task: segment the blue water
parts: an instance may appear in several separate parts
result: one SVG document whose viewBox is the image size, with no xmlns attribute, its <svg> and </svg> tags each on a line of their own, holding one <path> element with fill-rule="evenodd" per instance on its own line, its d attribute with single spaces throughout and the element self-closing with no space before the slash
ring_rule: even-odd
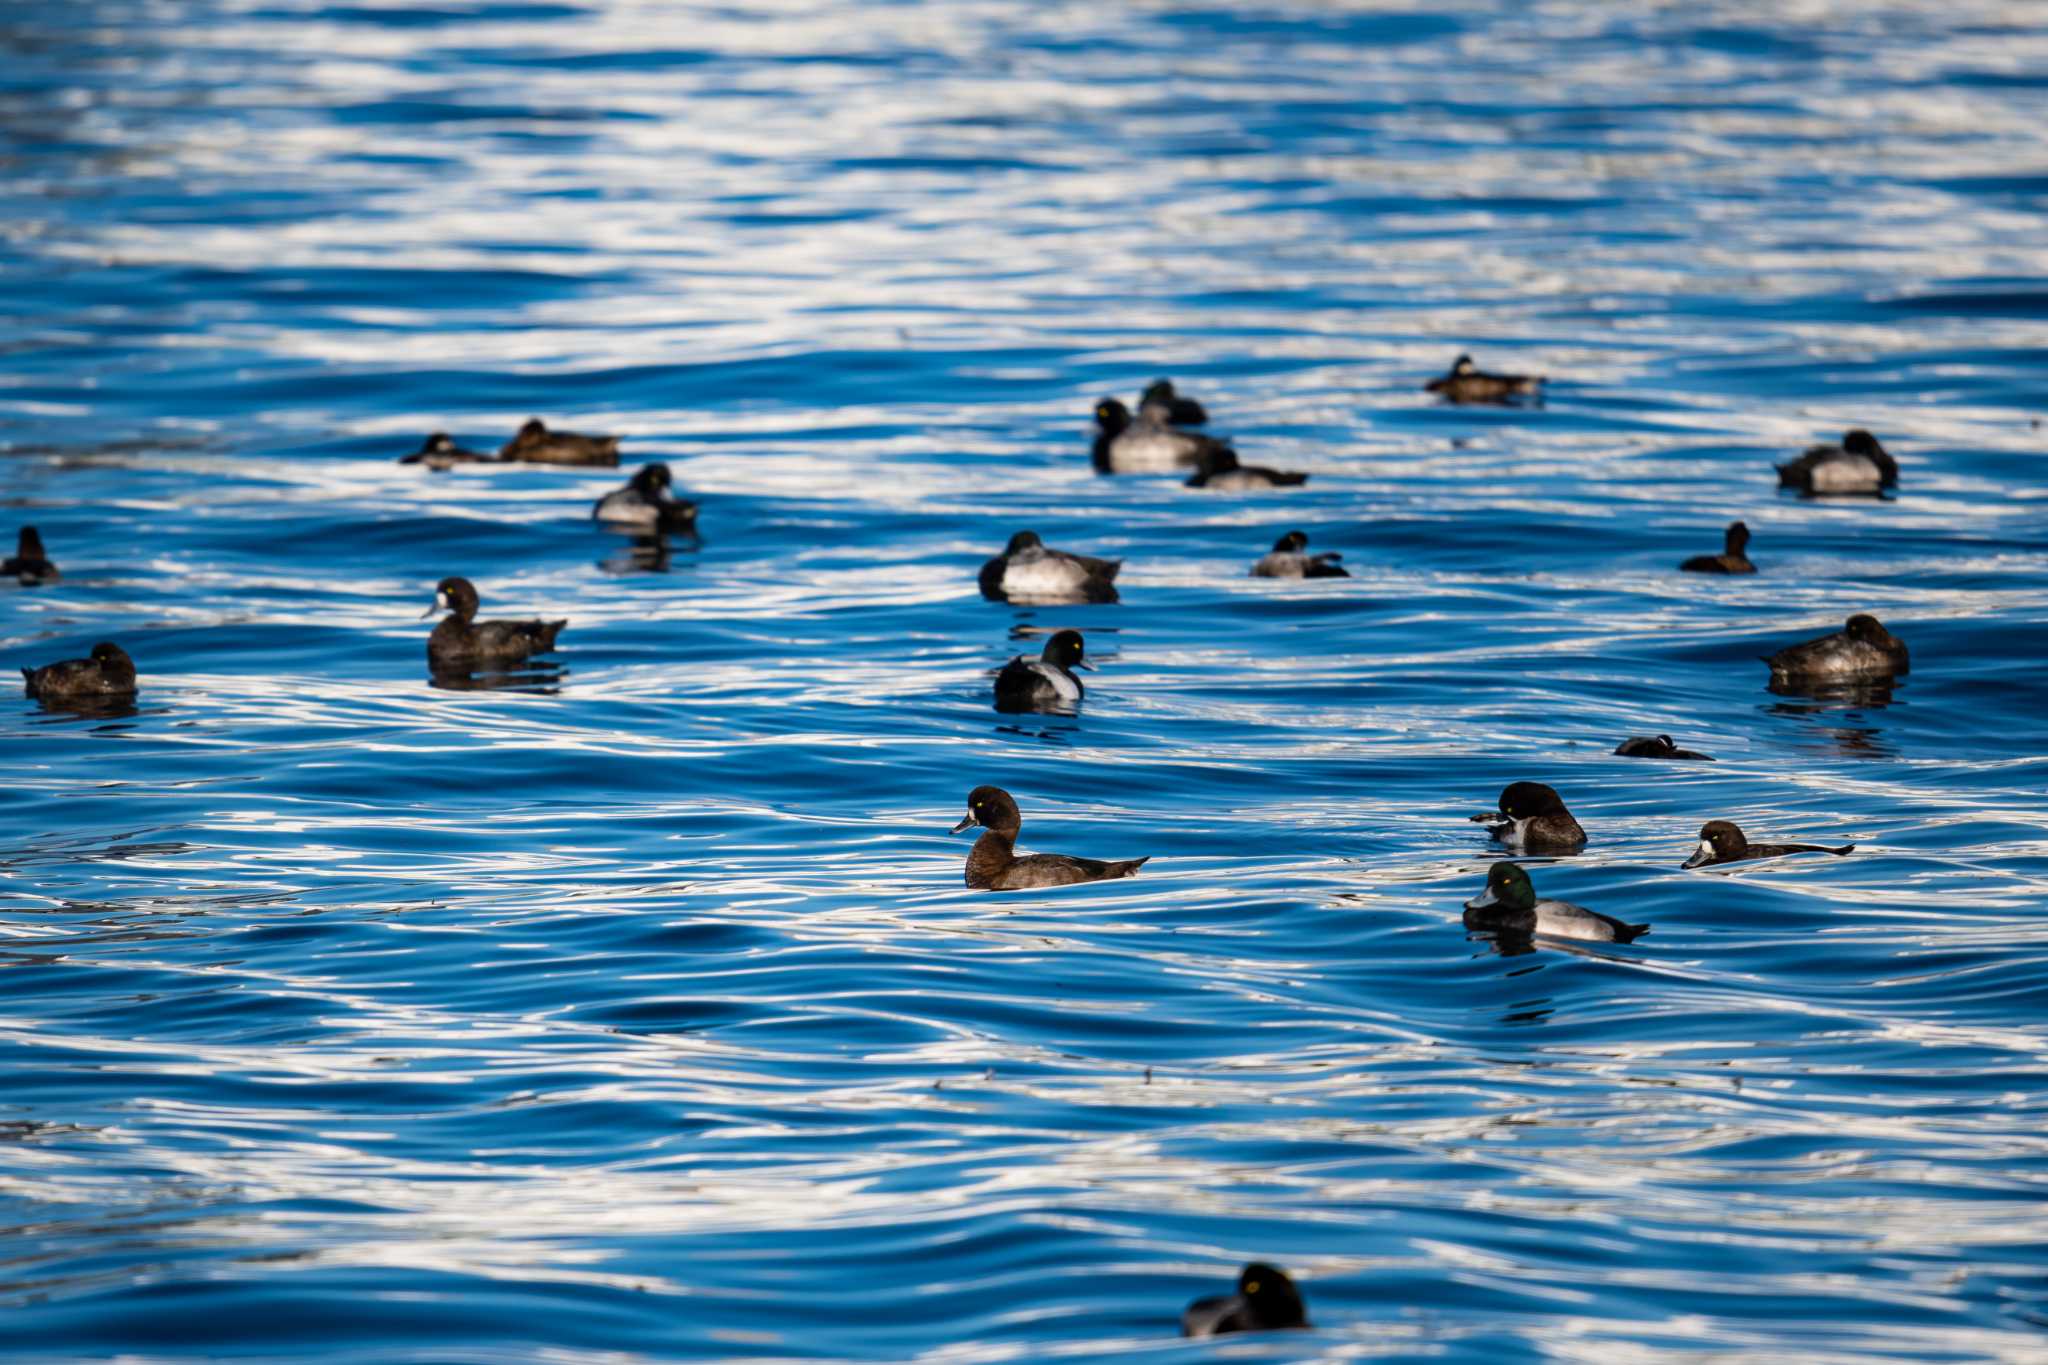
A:
<svg viewBox="0 0 2048 1365">
<path fill-rule="evenodd" d="M 1319 1330 L 1223 1347 L 1232 1359 L 2023 1361 L 2048 1360 L 2048 742 L 2048 435 L 2048 12 L 2018 4 L 1610 5 L 838 6 L 15 0 L 0 17 L 0 534 L 38 524 L 65 580 L 0 593 L 0 666 L 41 663 L 120 640 L 143 674 L 133 715 L 0 707 L 8 764 L 0 805 L 0 1353 L 42 1359 L 407 1361 L 1213 1358 L 1173 1339 L 1178 1310 L 1257 1256 L 1298 1275 Z M 1501 954 L 1458 920 L 1496 853 L 1467 819 L 1517 778 L 1557 785 L 1593 836 L 1583 855 L 1533 867 L 1538 890 L 1655 927 L 1635 945 Z M 430 429 L 491 449 L 531 414 L 669 462 L 703 529 L 654 572 L 587 515 L 622 471 L 398 466 Z M 1250 461 L 1310 471 L 1306 490 L 1241 498 L 1090 471 L 1089 409 L 1164 373 L 1203 400 Z M 488 614 L 567 616 L 561 652 L 518 691 L 430 687 L 420 612 L 448 573 L 475 579 Z M 1017 794 L 1027 848 L 1153 860 L 1136 880 L 1044 893 L 968 894 L 951 826 L 979 781 Z M 1831 703 L 1770 694 L 1757 656 L 1874 610 L 1914 651 L 1891 696 Z M 1019 528 L 1126 562 L 1120 605 L 1018 609 L 981 600 L 973 571 Z M 1770 464 L 1854 424 L 1875 429 L 1905 467 L 1896 500 L 1815 504 L 1777 493 Z M 1101 668 L 1075 716 L 998 716 L 987 672 L 1060 625 L 1081 627 Z M 1448 408 L 1418 391 L 1458 353 L 1554 376 L 1543 407 Z M 1856 855 L 1680 872 L 1710 817 L 1767 837 L 1858 843 Z M 1348 582 L 1255 582 L 1247 566 L 1289 527 L 1346 556 Z M 1736 516 L 1755 530 L 1751 580 L 1675 574 Z M 1619 738 L 1667 731 L 1713 765 L 1615 759 Z"/>
</svg>

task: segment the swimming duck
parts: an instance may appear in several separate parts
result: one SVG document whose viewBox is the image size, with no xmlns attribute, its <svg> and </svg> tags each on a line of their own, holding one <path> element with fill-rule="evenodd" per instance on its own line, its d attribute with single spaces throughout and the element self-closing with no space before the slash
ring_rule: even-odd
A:
<svg viewBox="0 0 2048 1365">
<path fill-rule="evenodd" d="M 1196 473 L 1185 482 L 1187 487 L 1226 491 L 1250 491 L 1303 485 L 1308 479 L 1307 473 L 1277 470 L 1265 467 L 1241 465 L 1234 449 L 1226 445 L 1212 443 L 1196 453 Z"/>
<path fill-rule="evenodd" d="M 538 417 L 526 422 L 512 440 L 500 449 L 499 456 L 504 461 L 562 465 L 616 467 L 619 462 L 618 449 L 620 438 L 616 436 L 595 437 L 567 431 L 550 431 Z"/>
<path fill-rule="evenodd" d="M 1285 534 L 1276 541 L 1271 551 L 1256 562 L 1250 572 L 1253 577 L 1296 579 L 1311 578 L 1350 577 L 1339 561 L 1342 555 L 1337 552 L 1324 552 L 1313 555 L 1306 554 L 1308 539 L 1303 531 L 1295 530 Z"/>
<path fill-rule="evenodd" d="M 1736 521 L 1728 526 L 1724 533 L 1724 551 L 1717 555 L 1698 555 L 1683 561 L 1679 567 L 1681 571 L 1717 574 L 1753 574 L 1756 566 L 1746 557 L 1745 550 L 1752 535 L 1744 522 Z"/>
<path fill-rule="evenodd" d="M 1671 737 L 1666 734 L 1652 737 L 1632 737 L 1624 740 L 1613 752 L 1618 756 L 1673 760 L 1714 761 L 1711 757 L 1702 753 L 1676 747 Z"/>
<path fill-rule="evenodd" d="M 1809 447 L 1795 460 L 1777 466 L 1781 487 L 1796 488 L 1808 495 L 1845 494 L 1879 494 L 1882 489 L 1897 486 L 1898 464 L 1867 429 L 1853 429 L 1846 432 L 1839 445 L 1819 444 Z"/>
<path fill-rule="evenodd" d="M 624 487 L 606 494 L 595 503 L 592 518 L 607 524 L 665 532 L 686 532 L 694 529 L 698 508 L 697 502 L 674 498 L 671 494 L 671 473 L 666 463 L 651 463 L 640 469 Z"/>
<path fill-rule="evenodd" d="M 1001 890 L 1045 888 L 1132 876 L 1149 858 L 1107 862 L 1050 853 L 1018 857 L 1013 846 L 1021 825 L 1021 815 L 1012 797 L 1000 788 L 986 785 L 975 788 L 968 796 L 968 813 L 951 831 L 954 835 L 977 825 L 985 828 L 966 860 L 965 883 L 970 889 Z"/>
<path fill-rule="evenodd" d="M 1034 659 L 1022 654 L 1013 657 L 996 676 L 994 685 L 995 709 L 1001 712 L 1024 712 L 1071 707 L 1084 697 L 1085 688 L 1073 670 L 1092 670 L 1093 666 L 1085 661 L 1084 637 L 1078 630 L 1064 629 L 1051 635 L 1038 658 Z"/>
<path fill-rule="evenodd" d="M 557 637 L 567 620 L 475 621 L 480 599 L 475 588 L 466 578 L 451 576 L 439 581 L 434 602 L 423 616 L 444 609 L 451 614 L 436 625 L 427 643 L 429 663 L 434 671 L 457 670 L 521 661 L 534 654 L 553 651 Z"/>
<path fill-rule="evenodd" d="M 498 462 L 496 456 L 459 447 L 447 432 L 434 432 L 427 437 L 419 450 L 404 456 L 398 461 L 402 464 L 424 464 L 434 471 L 445 471 L 460 463 L 487 462 Z"/>
<path fill-rule="evenodd" d="M 1304 1302 L 1296 1285 L 1282 1270 L 1265 1263 L 1248 1263 L 1240 1272 L 1235 1293 L 1202 1298 L 1192 1302 L 1182 1315 L 1182 1332 L 1185 1337 L 1196 1338 L 1247 1331 L 1309 1328 Z"/>
<path fill-rule="evenodd" d="M 1845 856 L 1855 848 L 1854 843 L 1837 847 L 1806 844 L 1751 844 L 1738 826 L 1728 820 L 1708 821 L 1701 829 L 1699 847 L 1681 864 L 1684 869 L 1753 859 L 1772 858 L 1798 853 L 1815 852 Z"/>
<path fill-rule="evenodd" d="M 1468 354 L 1460 354 L 1447 374 L 1427 383 L 1424 390 L 1441 394 L 1454 403 L 1479 402 L 1501 402 L 1517 396 L 1539 395 L 1546 377 L 1517 374 L 1494 374 L 1480 371 Z"/>
<path fill-rule="evenodd" d="M 1115 603 L 1119 597 L 1113 581 L 1121 568 L 1121 561 L 1096 559 L 1046 547 L 1034 531 L 1015 532 L 1003 553 L 987 561 L 979 572 L 981 594 L 990 600 L 1029 603 Z"/>
<path fill-rule="evenodd" d="M 1527 872 L 1515 863 L 1497 862 L 1489 870 L 1486 886 L 1478 896 L 1465 903 L 1463 921 L 1467 930 L 1520 936 L 1537 935 L 1597 942 L 1628 943 L 1649 931 L 1650 925 L 1630 924 L 1567 902 L 1537 898 Z"/>
<path fill-rule="evenodd" d="M 1531 852 L 1574 851 L 1585 843 L 1586 834 L 1552 787 L 1536 782 L 1520 781 L 1509 784 L 1501 794 L 1498 811 L 1473 815 L 1470 820 L 1486 824 L 1492 837 L 1504 844 Z"/>
<path fill-rule="evenodd" d="M 1909 672 L 1907 647 L 1870 614 L 1857 614 L 1847 619 L 1845 630 L 1796 645 L 1765 657 L 1775 681 L 1808 680 L 1839 680 L 1890 677 Z"/>
<path fill-rule="evenodd" d="M 33 586 L 59 578 L 58 569 L 48 558 L 37 529 L 32 526 L 23 526 L 18 533 L 16 555 L 0 563 L 0 576 L 17 577 L 23 586 Z"/>
<path fill-rule="evenodd" d="M 1139 415 L 1141 419 L 1173 426 L 1187 427 L 1204 425 L 1207 419 L 1205 410 L 1199 402 L 1179 396 L 1171 380 L 1163 377 L 1154 381 L 1143 390 L 1139 402 Z"/>
<path fill-rule="evenodd" d="M 88 658 L 63 660 L 32 669 L 22 668 L 27 697 L 47 702 L 92 700 L 133 695 L 138 678 L 132 659 L 118 646 L 108 641 L 93 645 Z"/>
<path fill-rule="evenodd" d="M 1196 466 L 1203 449 L 1222 448 L 1222 443 L 1202 434 L 1179 430 L 1142 413 L 1134 420 L 1120 400 L 1106 397 L 1097 403 L 1094 413 L 1098 429 L 1092 448 L 1093 465 L 1100 473 L 1166 473 Z"/>
</svg>

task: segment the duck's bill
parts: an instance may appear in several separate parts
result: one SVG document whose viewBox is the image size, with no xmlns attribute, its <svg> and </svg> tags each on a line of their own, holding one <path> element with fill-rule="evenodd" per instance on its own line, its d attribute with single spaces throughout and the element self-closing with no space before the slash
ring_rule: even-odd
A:
<svg viewBox="0 0 2048 1365">
<path fill-rule="evenodd" d="M 1710 863 L 1714 860 L 1714 850 L 1708 842 L 1702 841 L 1690 857 L 1681 865 L 1683 869 L 1689 869 Z"/>
<path fill-rule="evenodd" d="M 1470 822 L 1486 824 L 1491 828 L 1502 827 L 1512 823 L 1510 819 L 1500 812 L 1496 811 L 1488 811 L 1469 816 Z"/>
<path fill-rule="evenodd" d="M 955 835 L 975 826 L 980 822 L 971 813 L 964 817 L 951 829 L 950 833 Z"/>
<path fill-rule="evenodd" d="M 444 608 L 444 598 L 438 594 L 422 614 L 421 619 L 426 619 L 445 609 Z"/>
<path fill-rule="evenodd" d="M 1489 885 L 1475 898 L 1465 903 L 1465 908 L 1469 910 L 1478 910 L 1492 907 L 1499 903 L 1492 887 Z"/>
<path fill-rule="evenodd" d="M 1072 666 L 1075 670 L 1091 672 L 1097 671 L 1097 667 L 1094 663 L 1084 660 L 1075 662 Z"/>
</svg>

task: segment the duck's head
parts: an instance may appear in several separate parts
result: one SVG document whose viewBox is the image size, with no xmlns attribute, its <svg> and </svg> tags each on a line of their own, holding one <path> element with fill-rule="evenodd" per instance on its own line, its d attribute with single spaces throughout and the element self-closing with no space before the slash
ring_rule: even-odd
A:
<svg viewBox="0 0 2048 1365">
<path fill-rule="evenodd" d="M 1842 447 L 1846 452 L 1875 460 L 1886 454 L 1876 438 L 1867 429 L 1849 429 L 1842 438 Z"/>
<path fill-rule="evenodd" d="M 1694 853 L 1682 864 L 1683 868 L 1691 868 L 1715 862 L 1741 859 L 1748 848 L 1746 837 L 1741 829 L 1733 822 L 1715 819 L 1703 825 L 1700 831 L 1700 842 Z"/>
<path fill-rule="evenodd" d="M 1147 385 L 1141 394 L 1141 406 L 1158 402 L 1170 404 L 1178 397 L 1174 384 L 1170 379 L 1162 377 Z"/>
<path fill-rule="evenodd" d="M 1042 652 L 1043 661 L 1071 670 L 1082 670 L 1093 671 L 1093 666 L 1085 661 L 1085 643 L 1080 631 L 1072 629 L 1063 629 L 1054 633 L 1047 641 Z"/>
<path fill-rule="evenodd" d="M 454 449 L 454 443 L 449 433 L 443 432 L 433 432 L 423 442 L 422 453 L 445 453 Z"/>
<path fill-rule="evenodd" d="M 1281 536 L 1274 544 L 1273 549 L 1274 553 L 1303 553 L 1306 549 L 1309 540 L 1303 531 L 1292 530 Z"/>
<path fill-rule="evenodd" d="M 464 577 L 452 576 L 442 579 L 437 585 L 434 600 L 423 616 L 430 616 L 439 611 L 450 611 L 460 620 L 467 621 L 473 618 L 479 606 L 480 599 L 472 583 Z"/>
<path fill-rule="evenodd" d="M 990 785 L 976 787 L 969 795 L 967 802 L 967 814 L 950 832 L 956 834 L 977 826 L 1014 838 L 1021 825 L 1021 815 L 1012 797 L 1003 789 Z"/>
<path fill-rule="evenodd" d="M 1043 542 L 1036 532 L 1026 530 L 1015 533 L 1008 542 L 1005 552 L 1005 556 L 1014 556 L 1028 549 L 1043 547 Z"/>
<path fill-rule="evenodd" d="M 647 498 L 656 499 L 672 486 L 671 472 L 665 463 L 652 463 L 645 466 L 634 475 L 631 482 L 634 489 Z"/>
<path fill-rule="evenodd" d="M 1503 791 L 1499 803 L 1500 813 L 1512 819 L 1518 820 L 1552 814 L 1567 813 L 1565 806 L 1555 789 L 1545 784 L 1525 781 L 1510 783 Z"/>
<path fill-rule="evenodd" d="M 1751 539 L 1750 530 L 1743 521 L 1732 522 L 1726 529 L 1724 542 L 1726 553 L 1733 555 L 1742 555 Z"/>
<path fill-rule="evenodd" d="M 131 659 L 120 646 L 111 642 L 99 642 L 92 647 L 89 658 L 105 672 L 124 673 L 132 677 L 135 670 Z"/>
<path fill-rule="evenodd" d="M 1243 1268 L 1238 1276 L 1237 1293 L 1249 1309 L 1249 1315 L 1259 1327 L 1276 1329 L 1307 1326 L 1305 1304 L 1297 1287 L 1285 1272 L 1267 1263 L 1250 1263 Z"/>
<path fill-rule="evenodd" d="M 1846 633 L 1850 639 L 1887 649 L 1895 648 L 1899 642 L 1873 615 L 1860 613 L 1847 618 Z"/>
<path fill-rule="evenodd" d="M 1537 901 L 1532 883 L 1526 871 L 1517 864 L 1503 861 L 1493 864 L 1489 870 L 1486 885 L 1480 894 L 1466 903 L 1466 909 L 1482 909 L 1498 907 L 1514 910 L 1532 910 Z"/>
<path fill-rule="evenodd" d="M 18 531 L 17 546 L 17 556 L 26 559 L 42 559 L 46 557 L 44 548 L 38 530 L 33 526 L 24 526 Z"/>
<path fill-rule="evenodd" d="M 520 442 L 531 442 L 543 439 L 549 434 L 543 420 L 535 416 L 521 426 L 515 439 Z"/>
<path fill-rule="evenodd" d="M 1106 397 L 1099 400 L 1094 409 L 1094 417 L 1103 434 L 1113 437 L 1127 428 L 1131 422 L 1131 413 L 1118 398 Z"/>
</svg>

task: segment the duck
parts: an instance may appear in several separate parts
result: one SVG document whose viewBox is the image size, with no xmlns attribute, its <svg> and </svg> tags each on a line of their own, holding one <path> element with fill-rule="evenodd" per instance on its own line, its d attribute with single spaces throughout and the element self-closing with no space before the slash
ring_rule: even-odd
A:
<svg viewBox="0 0 2048 1365">
<path fill-rule="evenodd" d="M 1193 1339 L 1235 1332 L 1309 1328 L 1304 1301 L 1295 1283 L 1281 1270 L 1267 1263 L 1249 1263 L 1238 1274 L 1236 1291 L 1230 1294 L 1200 1298 L 1191 1303 L 1182 1315 L 1182 1335 Z"/>
<path fill-rule="evenodd" d="M 1252 577 L 1291 579 L 1349 577 L 1348 571 L 1338 562 L 1342 556 L 1337 552 L 1324 552 L 1312 555 L 1305 552 L 1309 540 L 1303 531 L 1294 530 L 1286 533 L 1276 541 L 1271 551 L 1257 561 L 1250 571 Z"/>
<path fill-rule="evenodd" d="M 93 645 L 88 658 L 62 660 L 35 668 L 22 668 L 27 697 L 46 702 L 93 700 L 130 696 L 137 690 L 137 674 L 133 662 L 121 647 L 111 642 L 100 642 Z"/>
<path fill-rule="evenodd" d="M 666 463 L 650 463 L 639 470 L 625 486 L 604 495 L 594 505 L 592 518 L 606 524 L 660 532 L 686 532 L 694 529 L 698 510 L 697 502 L 673 497 L 670 492 L 672 475 Z"/>
<path fill-rule="evenodd" d="M 457 464 L 499 462 L 496 456 L 459 447 L 447 432 L 435 432 L 426 437 L 420 449 L 400 458 L 400 464 L 424 464 L 434 471 L 444 472 Z"/>
<path fill-rule="evenodd" d="M 1008 890 L 1046 888 L 1134 876 L 1150 857 L 1108 862 L 1055 854 L 1016 856 L 1013 846 L 1021 825 L 1021 814 L 1012 796 L 997 786 L 981 785 L 968 794 L 968 814 L 951 829 L 954 835 L 979 825 L 985 830 L 969 853 L 965 867 L 965 885 L 975 890 Z"/>
<path fill-rule="evenodd" d="M 560 465 L 616 467 L 619 462 L 618 449 L 620 438 L 616 436 L 590 436 L 572 432 L 549 430 L 541 419 L 536 417 L 527 421 L 511 441 L 501 448 L 498 456 L 504 461 Z"/>
<path fill-rule="evenodd" d="M 1207 420 L 1206 411 L 1198 401 L 1179 396 L 1171 379 L 1161 377 L 1145 387 L 1140 397 L 1138 411 L 1141 419 L 1171 426 L 1188 427 L 1205 425 Z"/>
<path fill-rule="evenodd" d="M 1080 702 L 1086 690 L 1074 671 L 1094 669 L 1085 659 L 1085 642 L 1079 630 L 1063 629 L 1054 633 L 1046 642 L 1038 659 L 1021 654 L 1014 656 L 997 674 L 994 684 L 995 709 L 1001 712 L 1028 712 L 1071 707 Z"/>
<path fill-rule="evenodd" d="M 470 670 L 477 667 L 519 662 L 533 655 L 552 651 L 566 620 L 474 621 L 481 599 L 468 579 L 451 575 L 439 581 L 434 602 L 423 616 L 443 609 L 451 614 L 437 624 L 426 643 L 430 667 L 436 671 Z"/>
<path fill-rule="evenodd" d="M 1439 393 L 1453 403 L 1480 402 L 1502 402 L 1517 396 L 1539 395 L 1546 378 L 1540 375 L 1494 374 L 1480 371 L 1469 354 L 1460 354 L 1446 374 L 1425 384 L 1425 391 Z"/>
<path fill-rule="evenodd" d="M 1096 471 L 1107 474 L 1168 473 L 1197 466 L 1202 450 L 1228 448 L 1207 435 L 1180 430 L 1142 412 L 1136 419 L 1119 399 L 1106 397 L 1097 403 L 1094 414 L 1097 425 L 1091 456 Z"/>
<path fill-rule="evenodd" d="M 1473 815 L 1470 820 L 1486 824 L 1492 837 L 1506 845 L 1531 852 L 1574 852 L 1586 842 L 1585 832 L 1566 807 L 1556 790 L 1543 783 L 1519 781 L 1509 784 L 1500 795 L 1498 811 Z"/>
<path fill-rule="evenodd" d="M 1679 567 L 1681 571 L 1716 574 L 1754 574 L 1756 568 L 1744 553 L 1752 535 L 1744 522 L 1738 520 L 1728 525 L 1724 533 L 1724 551 L 1717 555 L 1699 555 L 1686 559 Z"/>
<path fill-rule="evenodd" d="M 1036 533 L 1028 530 L 1014 533 L 1003 553 L 988 560 L 979 572 L 979 584 L 982 595 L 990 600 L 1029 603 L 1115 603 L 1119 599 L 1114 583 L 1122 561 L 1097 559 L 1047 547 Z"/>
<path fill-rule="evenodd" d="M 49 560 L 38 531 L 34 526 L 22 526 L 18 532 L 16 554 L 0 563 L 0 576 L 16 577 L 23 586 L 33 586 L 56 580 L 60 577 L 57 567 Z"/>
<path fill-rule="evenodd" d="M 1813 852 L 1844 856 L 1852 852 L 1856 845 L 1826 846 L 1807 844 L 1750 844 L 1739 826 L 1730 821 L 1712 820 L 1701 826 L 1699 847 L 1680 865 L 1684 869 L 1756 859 L 1771 858 L 1806 852 Z"/>
<path fill-rule="evenodd" d="M 1221 491 L 1246 491 L 1299 486 L 1306 483 L 1309 476 L 1305 473 L 1241 465 L 1234 449 L 1218 442 L 1197 452 L 1196 471 L 1185 483 L 1187 487 Z"/>
<path fill-rule="evenodd" d="M 1677 747 L 1669 735 L 1658 735 L 1653 737 L 1633 737 L 1625 739 L 1613 752 L 1618 756 L 1669 760 L 1714 761 L 1711 757 L 1702 753 Z"/>
<path fill-rule="evenodd" d="M 1848 618 L 1844 630 L 1780 650 L 1765 658 L 1775 682 L 1806 681 L 1836 681 L 1895 677 L 1909 672 L 1909 655 L 1906 645 L 1887 630 L 1873 615 L 1859 613 Z"/>
<path fill-rule="evenodd" d="M 1899 473 L 1897 463 L 1869 431 L 1859 428 L 1846 431 L 1839 445 L 1819 444 L 1809 447 L 1796 459 L 1776 467 L 1781 487 L 1797 489 L 1805 495 L 1852 494 L 1879 495 L 1883 489 L 1896 487 Z"/>
<path fill-rule="evenodd" d="M 1469 931 L 1526 936 L 1536 935 L 1596 942 L 1628 943 L 1650 931 L 1648 924 L 1631 924 L 1564 901 L 1538 899 L 1527 871 L 1515 863 L 1503 861 L 1491 865 L 1483 891 L 1464 905 L 1463 923 Z"/>
</svg>

